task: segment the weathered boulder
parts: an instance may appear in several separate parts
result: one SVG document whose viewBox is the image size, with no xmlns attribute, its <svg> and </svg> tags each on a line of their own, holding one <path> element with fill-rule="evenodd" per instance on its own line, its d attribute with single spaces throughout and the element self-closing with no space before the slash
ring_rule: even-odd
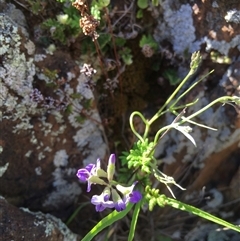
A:
<svg viewBox="0 0 240 241">
<path fill-rule="evenodd" d="M 1 240 L 13 240 L 17 241 L 24 240 L 28 240 L 35 241 L 39 240 L 54 241 L 75 241 L 80 240 L 79 236 L 71 232 L 65 224 L 59 219 L 49 214 L 44 214 L 40 212 L 31 212 L 26 208 L 18 208 L 10 204 L 2 197 L 0 197 L 0 234 Z"/>
<path fill-rule="evenodd" d="M 23 13 L 12 4 L 1 3 L 0 25 L 1 45 L 0 49 L 1 57 L 0 75 L 1 93 L 1 135 L 0 142 L 2 149 L 0 164 L 3 170 L 0 179 L 0 192 L 10 203 L 19 206 L 27 207 L 32 210 L 39 210 L 52 212 L 60 209 L 59 216 L 63 216 L 62 212 L 76 201 L 81 193 L 80 183 L 76 177 L 76 169 L 93 162 L 98 158 L 104 158 L 107 148 L 100 118 L 94 103 L 94 97 L 88 83 L 88 79 L 80 70 L 81 66 L 73 61 L 69 54 L 61 51 L 52 52 L 46 51 L 43 47 L 36 45 L 30 40 L 25 19 Z"/>
</svg>

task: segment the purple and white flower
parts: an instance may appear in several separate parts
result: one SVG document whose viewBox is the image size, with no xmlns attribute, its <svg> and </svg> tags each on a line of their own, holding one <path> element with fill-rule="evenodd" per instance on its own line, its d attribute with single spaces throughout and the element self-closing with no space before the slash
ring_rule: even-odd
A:
<svg viewBox="0 0 240 241">
<path fill-rule="evenodd" d="M 95 205 L 96 212 L 100 212 L 108 208 L 115 208 L 119 212 L 125 210 L 128 203 L 135 203 L 139 202 L 142 198 L 142 194 L 138 191 L 133 191 L 135 186 L 138 182 L 134 182 L 130 187 L 125 187 L 119 184 L 115 181 L 113 179 L 115 172 L 115 165 L 116 159 L 114 154 L 111 154 L 108 161 L 107 172 L 101 169 L 101 162 L 98 158 L 96 164 L 89 164 L 84 168 L 78 170 L 77 176 L 80 180 L 88 183 L 87 192 L 91 191 L 91 184 L 97 184 L 106 186 L 102 193 L 99 195 L 94 195 L 91 199 L 91 203 Z"/>
</svg>

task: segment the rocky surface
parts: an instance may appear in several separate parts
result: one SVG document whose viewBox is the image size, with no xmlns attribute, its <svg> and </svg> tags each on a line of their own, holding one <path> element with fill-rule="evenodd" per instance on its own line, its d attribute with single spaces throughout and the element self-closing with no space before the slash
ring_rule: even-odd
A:
<svg viewBox="0 0 240 241">
<path fill-rule="evenodd" d="M 94 162 L 98 158 L 104 158 L 107 151 L 107 146 L 103 136 L 103 130 L 100 118 L 94 103 L 94 98 L 85 75 L 80 73 L 80 65 L 71 59 L 70 55 L 61 51 L 53 53 L 47 53 L 45 49 L 36 45 L 29 38 L 26 22 L 23 13 L 12 4 L 1 3 L 0 25 L 1 37 L 1 64 L 0 68 L 1 100 L 2 119 L 1 126 L 1 143 L 2 149 L 0 165 L 4 170 L 1 177 L 0 193 L 13 205 L 27 207 L 33 210 L 39 210 L 53 212 L 60 209 L 63 211 L 76 201 L 81 193 L 81 187 L 75 175 L 77 169 L 90 162 Z"/>
<path fill-rule="evenodd" d="M 65 224 L 59 219 L 49 214 L 44 214 L 40 212 L 31 212 L 26 208 L 20 209 L 10 204 L 2 197 L 0 197 L 0 234 L 1 240 L 13 240 L 17 241 L 26 240 L 37 241 L 41 240 L 52 241 L 75 241 L 80 240 L 79 236 L 71 232 Z"/>
</svg>

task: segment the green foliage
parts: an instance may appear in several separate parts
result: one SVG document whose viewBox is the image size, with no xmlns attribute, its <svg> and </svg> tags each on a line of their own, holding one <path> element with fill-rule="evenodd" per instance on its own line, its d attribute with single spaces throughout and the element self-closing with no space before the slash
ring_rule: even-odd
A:
<svg viewBox="0 0 240 241">
<path fill-rule="evenodd" d="M 130 48 L 126 47 L 124 47 L 127 41 L 123 38 L 117 37 L 116 39 L 115 37 L 115 42 L 116 48 L 117 46 L 119 48 L 118 52 L 123 61 L 126 65 L 131 65 L 133 61 L 132 59 L 133 57 L 131 52 L 132 52 Z"/>
<path fill-rule="evenodd" d="M 58 72 L 57 70 L 51 70 L 45 67 L 43 70 L 43 74 L 47 77 L 48 77 L 51 82 L 55 80 L 57 76 Z"/>
<path fill-rule="evenodd" d="M 138 0 L 137 3 L 137 5 L 139 9 L 137 11 L 136 17 L 139 19 L 143 17 L 143 10 L 147 8 L 147 7 L 151 5 L 156 7 L 157 6 L 159 5 L 159 0 L 152 0 L 150 4 L 150 0 Z"/>
<path fill-rule="evenodd" d="M 73 113 L 73 108 L 74 108 L 72 104 L 68 104 L 65 111 L 66 113 L 66 114 L 70 115 L 69 114 Z"/>
<path fill-rule="evenodd" d="M 97 5 L 92 5 L 91 8 L 90 13 L 91 11 L 91 14 L 95 19 L 100 20 L 101 18 L 101 14 L 100 10 Z"/>
<path fill-rule="evenodd" d="M 116 46 L 121 47 L 123 47 L 126 43 L 126 39 L 118 37 L 116 39 L 115 37 L 115 42 Z"/>
<path fill-rule="evenodd" d="M 135 205 L 135 208 L 132 216 L 128 239 L 129 241 L 133 240 L 140 209 L 143 204 L 147 204 L 150 211 L 152 211 L 155 206 L 162 207 L 169 206 L 201 217 L 234 230 L 240 232 L 240 227 L 236 226 L 214 216 L 206 212 L 194 207 L 176 200 L 174 194 L 168 184 L 172 184 L 183 190 L 186 190 L 176 183 L 173 177 L 168 176 L 159 170 L 159 164 L 154 155 L 154 149 L 161 139 L 170 129 L 174 128 L 178 130 L 186 136 L 191 141 L 195 144 L 193 137 L 189 133 L 191 128 L 182 124 L 186 123 L 195 124 L 205 128 L 210 128 L 201 124 L 196 123 L 192 119 L 208 109 L 213 105 L 220 102 L 226 104 L 240 104 L 240 97 L 230 97 L 228 96 L 220 97 L 198 111 L 188 116 L 185 116 L 185 111 L 186 107 L 196 104 L 197 100 L 194 101 L 185 105 L 178 105 L 179 101 L 189 93 L 205 76 L 201 79 L 197 81 L 180 95 L 178 95 L 181 89 L 193 74 L 194 74 L 201 63 L 201 57 L 199 52 L 193 54 L 190 66 L 190 71 L 163 105 L 152 118 L 148 119 L 144 117 L 142 113 L 135 111 L 130 115 L 130 127 L 132 131 L 138 139 L 129 152 L 124 152 L 120 158 L 122 161 L 122 166 L 121 173 L 119 173 L 119 179 L 127 181 L 126 177 L 132 176 L 132 180 L 138 181 L 141 185 L 139 185 L 139 189 L 144 189 L 142 191 L 143 199 Z M 86 241 L 90 241 L 102 230 L 125 216 L 133 208 L 133 204 L 128 204 L 125 210 L 118 212 L 114 211 L 95 225 L 95 227 L 81 240 Z M 150 127 L 155 121 L 168 112 L 176 116 L 172 123 L 159 129 L 155 135 L 153 141 L 149 141 Z M 144 134 L 138 133 L 135 128 L 133 122 L 134 116 L 139 116 L 145 126 Z M 166 185 L 174 199 L 168 197 L 160 192 L 160 191 L 156 186 L 156 181 Z M 140 47 L 152 41 L 151 36 L 144 36 L 140 42 Z M 118 47 L 123 48 L 125 42 L 117 38 Z M 103 46 L 108 46 L 108 38 L 104 41 L 107 42 Z M 128 173 L 130 168 L 131 172 L 130 174 Z M 176 112 L 180 109 L 180 113 Z"/>
<path fill-rule="evenodd" d="M 136 16 L 136 18 L 140 19 L 141 18 L 143 17 L 143 10 L 142 9 L 138 9 Z"/>
<path fill-rule="evenodd" d="M 144 9 L 148 7 L 148 0 L 139 0 L 137 1 L 137 5 L 140 9 Z"/>
<path fill-rule="evenodd" d="M 40 0 L 27 0 L 25 1 L 29 4 L 29 8 L 31 12 L 35 15 L 37 15 L 41 13 L 43 10 L 44 12 L 44 6 L 46 5 L 46 1 Z"/>
<path fill-rule="evenodd" d="M 107 33 L 100 33 L 98 38 L 97 40 L 102 53 L 106 53 L 108 50 L 112 50 L 113 49 L 112 40 L 111 34 Z M 96 48 L 93 41 L 89 41 L 89 39 L 87 38 L 83 40 L 82 39 L 81 46 L 81 52 L 85 54 L 86 53 L 96 54 L 97 53 Z M 116 43 L 115 41 L 116 46 L 120 46 L 124 43 L 125 45 L 125 42 L 120 38 L 116 38 Z"/>
<path fill-rule="evenodd" d="M 72 93 L 70 96 L 70 98 L 75 99 L 79 99 L 83 96 L 79 93 Z"/>
<path fill-rule="evenodd" d="M 138 0 L 137 2 L 137 6 L 141 9 L 145 9 L 149 6 L 150 2 L 149 0 Z M 159 0 L 152 0 L 151 3 L 153 6 L 158 6 L 159 4 Z"/>
<path fill-rule="evenodd" d="M 176 70 L 172 69 L 168 69 L 163 72 L 163 76 L 169 81 L 170 85 L 174 85 L 178 84 L 181 80 L 182 79 L 178 77 L 178 74 Z"/>
<path fill-rule="evenodd" d="M 75 119 L 78 123 L 83 124 L 86 119 L 86 117 L 84 116 L 79 115 L 75 117 Z"/>
<path fill-rule="evenodd" d="M 51 18 L 48 19 L 43 22 L 42 25 L 43 28 L 49 30 L 51 34 L 51 36 L 54 40 L 59 41 L 63 44 L 65 44 L 73 37 L 77 37 L 81 32 L 81 30 L 79 26 L 79 13 L 74 7 L 70 6 L 68 7 L 64 7 L 63 10 L 64 14 L 61 14 L 57 15 L 55 19 Z"/>
<path fill-rule="evenodd" d="M 156 42 L 152 36 L 153 35 L 143 35 L 139 43 L 139 45 L 142 49 L 144 45 L 148 45 L 149 46 L 155 51 L 157 51 L 158 47 L 158 43 Z"/>
<path fill-rule="evenodd" d="M 93 0 L 91 4 L 91 8 L 90 10 L 91 14 L 95 19 L 100 20 L 101 18 L 101 10 L 106 7 L 110 4 L 110 0 Z"/>
<path fill-rule="evenodd" d="M 152 152 L 154 145 L 154 143 L 153 142 L 149 142 L 147 138 L 146 140 L 143 141 L 143 142 L 139 140 L 138 142 L 134 143 L 134 145 L 130 152 L 123 152 L 123 156 L 121 157 L 122 163 L 123 165 L 127 165 L 129 169 L 133 169 L 132 168 L 136 169 L 140 168 L 142 172 L 147 173 L 151 173 L 151 168 L 150 164 L 152 159 Z"/>
<path fill-rule="evenodd" d="M 119 49 L 119 54 L 121 57 L 123 61 L 126 65 L 131 65 L 133 61 L 132 58 L 133 57 L 131 53 L 131 49 L 127 47 L 122 48 L 120 51 Z"/>
<path fill-rule="evenodd" d="M 167 241 L 173 241 L 173 239 L 171 239 L 171 238 L 161 234 L 159 236 L 158 234 L 156 240 Z"/>
<path fill-rule="evenodd" d="M 158 6 L 159 4 L 159 0 L 152 0 L 153 7 L 154 6 Z"/>
<path fill-rule="evenodd" d="M 100 34 L 98 40 L 99 45 L 101 50 L 104 51 L 104 48 L 110 45 L 111 43 L 111 35 L 107 33 L 102 33 L 104 34 Z"/>
</svg>

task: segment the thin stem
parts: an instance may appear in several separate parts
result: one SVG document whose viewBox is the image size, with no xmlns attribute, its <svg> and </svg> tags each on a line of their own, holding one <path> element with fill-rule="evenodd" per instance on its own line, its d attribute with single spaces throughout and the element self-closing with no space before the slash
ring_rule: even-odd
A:
<svg viewBox="0 0 240 241">
<path fill-rule="evenodd" d="M 181 121 L 180 120 L 179 125 L 184 123 L 197 116 L 208 109 L 209 108 L 215 104 L 219 102 L 225 103 L 225 102 L 229 101 L 233 101 L 233 97 L 229 96 L 224 96 L 222 97 L 221 97 L 213 101 L 198 111 L 189 116 L 185 118 Z"/>
<path fill-rule="evenodd" d="M 160 115 L 161 117 L 161 113 L 166 107 L 173 99 L 182 87 L 186 82 L 195 72 L 195 70 L 191 69 L 190 69 L 189 73 L 187 75 L 180 84 L 175 90 L 172 94 L 167 100 L 157 113 L 148 121 L 148 124 L 151 125 L 155 120 L 159 118 Z"/>
<path fill-rule="evenodd" d="M 140 140 L 143 142 L 144 141 L 144 137 L 143 139 L 139 133 L 137 133 L 137 130 L 136 132 L 135 128 L 133 124 L 133 117 L 136 115 L 138 115 L 144 123 L 145 125 L 145 131 L 146 133 L 146 129 L 149 128 L 147 120 L 145 119 L 143 115 L 139 112 L 135 111 L 136 112 L 133 112 L 130 116 L 129 120 L 131 129 L 132 131 L 139 139 Z"/>
<path fill-rule="evenodd" d="M 174 108 L 174 106 L 178 103 L 180 99 L 184 96 L 190 91 L 205 78 L 213 72 L 215 70 L 213 70 L 211 71 L 205 75 L 193 84 L 184 92 L 172 103 L 170 109 L 173 108 Z"/>
</svg>

